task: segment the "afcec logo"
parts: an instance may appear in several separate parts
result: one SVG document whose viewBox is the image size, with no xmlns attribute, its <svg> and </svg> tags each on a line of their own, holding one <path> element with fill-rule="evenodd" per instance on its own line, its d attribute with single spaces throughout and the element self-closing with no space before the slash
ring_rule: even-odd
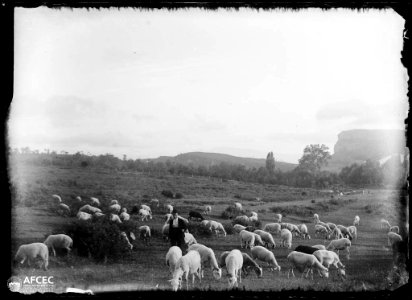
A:
<svg viewBox="0 0 412 300">
<path fill-rule="evenodd" d="M 38 292 L 42 293 L 47 292 L 53 292 L 54 288 L 54 276 L 20 276 L 22 277 L 12 276 L 8 281 L 8 286 L 11 292 L 29 293 L 33 293 Z"/>
</svg>

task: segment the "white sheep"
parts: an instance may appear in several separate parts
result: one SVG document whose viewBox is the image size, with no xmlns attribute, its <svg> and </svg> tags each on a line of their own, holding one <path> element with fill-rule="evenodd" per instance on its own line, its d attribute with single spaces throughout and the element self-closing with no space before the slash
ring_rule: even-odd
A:
<svg viewBox="0 0 412 300">
<path fill-rule="evenodd" d="M 127 245 L 130 249 L 131 250 L 133 249 L 133 245 L 130 242 L 127 236 L 126 232 L 121 232 L 120 235 L 121 239 L 126 242 Z"/>
<path fill-rule="evenodd" d="M 210 220 L 208 224 L 210 230 L 215 232 L 218 237 L 219 232 L 223 233 L 225 237 L 227 235 L 225 230 L 222 224 L 219 222 L 212 220 Z"/>
<path fill-rule="evenodd" d="M 248 224 L 249 222 L 249 217 L 248 217 L 245 215 L 239 215 L 241 216 L 237 216 L 234 221 L 235 224 L 242 224 L 240 223 L 246 224 L 244 223 Z"/>
<path fill-rule="evenodd" d="M 118 202 L 118 200 L 111 200 L 110 205 L 120 204 Z"/>
<path fill-rule="evenodd" d="M 337 239 L 343 238 L 343 235 L 340 229 L 341 228 L 335 227 L 330 235 L 330 237 L 334 237 L 332 238 Z"/>
<path fill-rule="evenodd" d="M 169 238 L 169 224 L 167 223 L 165 223 L 162 228 L 162 235 L 163 239 L 167 241 Z"/>
<path fill-rule="evenodd" d="M 150 200 L 150 203 L 155 206 L 158 207 L 159 207 L 160 203 L 158 199 L 154 198 Z"/>
<path fill-rule="evenodd" d="M 288 279 L 291 271 L 294 278 L 295 276 L 293 271 L 295 268 L 301 272 L 302 272 L 302 278 L 307 269 L 306 279 L 310 271 L 313 281 L 313 269 L 317 269 L 320 273 L 321 277 L 325 276 L 327 278 L 329 277 L 329 273 L 327 268 L 323 266 L 313 254 L 309 254 L 293 251 L 288 254 L 287 259 L 290 265 L 288 272 Z"/>
<path fill-rule="evenodd" d="M 253 259 L 256 259 L 263 262 L 266 262 L 271 271 L 275 271 L 276 270 L 281 271 L 281 268 L 277 262 L 273 252 L 261 246 L 255 246 L 251 251 L 251 255 Z"/>
<path fill-rule="evenodd" d="M 83 201 L 82 200 L 80 196 L 76 196 L 75 200 L 79 203 Z"/>
<path fill-rule="evenodd" d="M 165 207 L 168 214 L 169 212 L 171 214 L 173 210 L 173 206 L 169 204 L 168 203 Z"/>
<path fill-rule="evenodd" d="M 287 228 L 281 230 L 281 246 L 289 248 L 291 248 L 292 244 L 292 234 Z"/>
<path fill-rule="evenodd" d="M 397 241 L 402 241 L 402 237 L 398 234 L 394 232 L 388 232 L 387 237 L 388 235 L 388 246 L 389 246 L 393 247 L 391 246 Z"/>
<path fill-rule="evenodd" d="M 281 223 L 282 219 L 282 214 L 275 214 L 274 217 L 274 221 L 278 223 Z"/>
<path fill-rule="evenodd" d="M 92 197 L 90 197 L 91 203 L 89 204 L 94 205 L 100 206 L 100 202 L 98 198 Z"/>
<path fill-rule="evenodd" d="M 143 203 L 140 207 L 140 209 L 143 209 L 147 211 L 151 214 L 152 214 L 151 208 L 148 206 L 144 204 Z"/>
<path fill-rule="evenodd" d="M 242 252 L 243 259 L 243 263 L 242 270 L 245 275 L 246 276 L 247 276 L 249 267 L 250 268 L 253 268 L 258 278 L 260 278 L 263 276 L 263 272 L 262 267 L 259 266 L 256 261 L 251 258 L 247 253 Z"/>
<path fill-rule="evenodd" d="M 61 214 L 66 215 L 70 215 L 71 211 L 69 206 L 67 204 L 61 203 L 60 203 L 58 207 L 58 209 L 60 213 Z"/>
<path fill-rule="evenodd" d="M 264 246 L 265 244 L 262 239 L 260 235 L 254 232 L 252 232 L 255 236 L 255 245 L 257 245 Z"/>
<path fill-rule="evenodd" d="M 246 227 L 239 224 L 235 224 L 233 227 L 233 228 L 236 233 L 241 233 L 239 232 L 246 229 Z"/>
<path fill-rule="evenodd" d="M 308 229 L 306 225 L 304 224 L 300 224 L 299 223 L 298 228 L 300 231 L 300 236 L 304 239 L 311 239 L 310 235 L 308 233 Z"/>
<path fill-rule="evenodd" d="M 323 225 L 316 224 L 315 227 L 315 236 L 319 236 L 319 234 L 323 234 L 323 236 L 325 239 L 329 239 L 330 236 L 328 231 L 326 227 L 322 226 Z"/>
<path fill-rule="evenodd" d="M 390 223 L 385 219 L 381 219 L 380 224 L 381 222 L 381 229 L 387 229 L 389 231 L 391 227 Z"/>
<path fill-rule="evenodd" d="M 59 203 L 62 203 L 62 200 L 60 196 L 56 194 L 52 195 L 52 198 Z"/>
<path fill-rule="evenodd" d="M 191 246 L 189 245 L 197 244 L 197 242 L 193 235 L 191 233 L 187 232 L 184 233 L 184 238 L 186 245 Z"/>
<path fill-rule="evenodd" d="M 257 222 L 258 221 L 258 217 L 257 214 L 255 215 L 251 215 L 253 216 L 249 217 L 249 222 Z"/>
<path fill-rule="evenodd" d="M 315 226 L 317 225 L 321 225 L 325 227 L 329 233 L 333 230 L 329 227 L 329 225 L 319 220 L 317 221 Z"/>
<path fill-rule="evenodd" d="M 360 220 L 359 216 L 357 214 L 354 219 L 353 225 L 355 226 L 359 226 Z"/>
<path fill-rule="evenodd" d="M 242 209 L 242 204 L 238 202 L 236 202 L 235 201 L 234 206 L 237 211 L 242 211 L 243 207 Z"/>
<path fill-rule="evenodd" d="M 95 213 L 91 216 L 95 217 L 99 218 L 97 217 L 102 217 L 106 215 L 100 212 L 97 212 Z"/>
<path fill-rule="evenodd" d="M 165 221 L 166 223 L 170 221 L 173 217 L 174 216 L 170 213 L 166 213 L 164 217 L 165 217 Z"/>
<path fill-rule="evenodd" d="M 92 219 L 92 215 L 88 213 L 84 212 L 79 212 L 78 211 L 77 216 L 78 219 L 83 221 L 90 220 Z"/>
<path fill-rule="evenodd" d="M 243 256 L 242 254 L 239 250 L 235 249 L 231 251 L 230 252 L 225 259 L 225 263 L 228 275 L 228 284 L 229 288 L 238 287 L 238 282 L 237 278 L 239 277 L 239 281 L 241 284 L 241 275 L 243 263 Z"/>
<path fill-rule="evenodd" d="M 119 216 L 116 214 L 111 213 L 110 216 L 110 221 L 118 223 L 122 223 L 122 222 Z"/>
<path fill-rule="evenodd" d="M 327 250 L 318 250 L 313 253 L 313 254 L 319 261 L 322 265 L 329 269 L 330 265 L 333 265 L 338 271 L 339 275 L 343 277 L 344 278 L 346 277 L 345 268 L 345 267 L 341 262 L 338 255 L 335 252 Z"/>
<path fill-rule="evenodd" d="M 174 246 L 170 247 L 166 255 L 166 265 L 169 267 L 169 271 L 172 275 L 176 267 L 178 261 L 182 256 L 182 250 L 177 246 Z"/>
<path fill-rule="evenodd" d="M 200 223 L 202 227 L 209 229 L 210 231 L 212 230 L 209 224 L 210 220 L 202 220 L 204 221 L 200 221 L 202 222 Z"/>
<path fill-rule="evenodd" d="M 225 267 L 226 263 L 225 265 L 225 260 L 227 256 L 230 252 L 231 251 L 224 251 L 224 253 L 223 251 L 219 257 L 219 259 L 218 264 L 220 268 L 221 268 Z"/>
<path fill-rule="evenodd" d="M 140 239 L 144 241 L 146 244 L 147 245 L 151 237 L 151 230 L 149 226 L 145 225 L 138 227 Z"/>
<path fill-rule="evenodd" d="M 246 230 L 243 230 L 239 233 L 241 249 L 242 248 L 244 243 L 246 249 L 248 245 L 251 250 L 254 246 L 255 240 L 255 234 Z"/>
<path fill-rule="evenodd" d="M 205 215 L 209 215 L 211 213 L 212 209 L 210 205 L 205 205 L 203 211 L 203 212 Z"/>
<path fill-rule="evenodd" d="M 183 276 L 185 275 L 187 291 L 189 287 L 188 280 L 189 273 L 192 277 L 192 285 L 194 288 L 195 276 L 196 275 L 201 283 L 201 258 L 199 252 L 194 250 L 191 250 L 185 255 L 180 258 L 177 263 L 175 269 L 173 273 L 173 277 L 170 281 L 172 286 L 173 291 L 177 291 L 181 283 Z"/>
<path fill-rule="evenodd" d="M 314 245 L 310 247 L 316 248 L 320 250 L 326 250 L 326 247 L 324 245 L 318 244 L 319 245 Z"/>
<path fill-rule="evenodd" d="M 264 226 L 263 230 L 271 233 L 277 235 L 281 233 L 281 225 L 278 223 L 269 223 Z"/>
<path fill-rule="evenodd" d="M 394 232 L 398 234 L 399 234 L 400 228 L 399 230 L 399 226 L 391 226 L 389 230 L 390 232 Z"/>
<path fill-rule="evenodd" d="M 341 232 L 343 237 L 346 237 L 350 239 L 351 241 L 353 237 L 352 236 L 348 228 L 342 225 L 337 225 L 336 228 L 339 228 Z"/>
<path fill-rule="evenodd" d="M 253 231 L 260 236 L 266 247 L 270 247 L 275 248 L 276 246 L 276 244 L 273 237 L 270 233 L 263 230 L 258 230 L 260 229 Z"/>
<path fill-rule="evenodd" d="M 296 236 L 300 236 L 301 234 L 301 233 L 298 226 L 294 224 L 288 223 L 286 223 L 286 227 L 290 232 Z"/>
<path fill-rule="evenodd" d="M 55 249 L 66 249 L 68 254 L 70 253 L 72 245 L 73 245 L 73 241 L 71 237 L 64 234 L 57 234 L 55 235 L 49 235 L 43 243 L 50 249 L 52 250 L 54 256 L 56 257 L 56 253 Z"/>
<path fill-rule="evenodd" d="M 347 227 L 348 230 L 351 235 L 352 236 L 356 239 L 355 240 L 357 239 L 357 227 L 353 225 L 354 226 L 351 226 Z"/>
<path fill-rule="evenodd" d="M 140 209 L 138 213 L 138 214 L 141 218 L 141 221 L 148 220 L 148 218 L 152 219 L 152 217 L 151 213 L 144 209 Z"/>
<path fill-rule="evenodd" d="M 47 271 L 48 264 L 49 258 L 49 254 L 48 247 L 43 243 L 32 243 L 30 244 L 25 244 L 20 246 L 15 256 L 15 260 L 21 264 L 24 264 L 27 258 L 27 262 L 30 268 L 31 262 L 35 260 L 36 258 L 40 257 L 42 261 L 42 265 L 45 271 L 46 270 Z"/>
<path fill-rule="evenodd" d="M 216 280 L 220 279 L 222 275 L 222 271 L 217 262 L 216 257 L 214 251 L 210 248 L 202 244 L 194 244 L 190 246 L 189 245 L 188 251 L 193 250 L 194 250 L 198 251 L 201 257 L 202 271 L 202 277 L 204 277 L 203 273 L 206 266 L 207 265 L 209 264 L 212 271 L 213 276 Z"/>
<path fill-rule="evenodd" d="M 112 213 L 118 214 L 120 212 L 121 208 L 122 207 L 118 204 L 114 204 L 110 206 L 109 207 L 109 211 Z"/>
<path fill-rule="evenodd" d="M 315 213 L 313 216 L 314 221 L 315 225 L 319 220 L 319 215 Z"/>
<path fill-rule="evenodd" d="M 90 295 L 94 295 L 93 291 L 90 289 L 85 290 L 83 289 L 75 288 L 71 287 L 67 287 L 65 291 L 67 293 L 85 294 Z"/>
<path fill-rule="evenodd" d="M 120 217 L 122 221 L 128 221 L 130 220 L 130 216 L 127 212 L 127 209 L 126 208 L 122 208 L 122 212 L 121 212 L 119 217 Z"/>
<path fill-rule="evenodd" d="M 345 238 L 340 238 L 342 239 L 332 240 L 330 243 L 326 248 L 326 250 L 337 250 L 338 255 L 339 253 L 339 251 L 342 250 L 346 250 L 347 254 L 347 259 L 350 259 L 350 251 L 351 243 L 349 239 Z"/>
<path fill-rule="evenodd" d="M 326 226 L 327 224 L 328 226 L 332 231 L 335 227 L 336 228 L 337 225 L 331 222 L 326 222 Z"/>
<path fill-rule="evenodd" d="M 83 206 L 79 209 L 79 212 L 85 212 L 91 214 L 95 214 L 93 213 L 99 212 L 101 213 L 102 212 L 101 209 L 95 207 L 88 204 L 87 204 Z"/>
</svg>

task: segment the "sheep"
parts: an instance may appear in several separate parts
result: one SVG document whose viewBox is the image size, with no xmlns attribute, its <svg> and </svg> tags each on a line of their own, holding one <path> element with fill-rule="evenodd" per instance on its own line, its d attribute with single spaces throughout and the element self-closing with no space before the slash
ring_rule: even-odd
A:
<svg viewBox="0 0 412 300">
<path fill-rule="evenodd" d="M 62 200 L 60 196 L 56 194 L 52 195 L 52 198 L 56 200 L 57 200 L 58 203 L 62 203 Z"/>
<path fill-rule="evenodd" d="M 402 237 L 398 234 L 394 232 L 388 232 L 387 237 L 388 235 L 388 246 L 389 246 L 393 247 L 391 246 L 397 241 L 402 241 Z"/>
<path fill-rule="evenodd" d="M 52 250 L 54 256 L 56 257 L 56 253 L 55 249 L 66 249 L 68 254 L 70 253 L 72 245 L 73 245 L 73 241 L 71 237 L 64 234 L 57 234 L 55 235 L 49 235 L 43 243 L 50 249 Z"/>
<path fill-rule="evenodd" d="M 389 230 L 390 232 L 394 232 L 398 234 L 399 234 L 399 226 L 391 226 Z"/>
<path fill-rule="evenodd" d="M 313 281 L 313 270 L 314 268 L 318 270 L 321 277 L 325 276 L 327 279 L 329 276 L 328 268 L 324 267 L 313 254 L 309 254 L 293 251 L 288 254 L 287 259 L 290 265 L 288 272 L 288 279 L 291 271 L 294 278 L 295 276 L 293 271 L 295 268 L 302 272 L 302 278 L 307 269 L 306 279 L 310 271 Z"/>
<path fill-rule="evenodd" d="M 138 215 L 139 213 L 140 218 L 141 216 L 141 221 L 147 220 L 148 218 L 152 219 L 152 215 L 146 210 L 144 209 L 140 209 Z"/>
<path fill-rule="evenodd" d="M 169 282 L 171 283 L 173 291 L 177 291 L 177 290 L 181 284 L 182 279 L 185 274 L 186 283 L 187 291 L 189 287 L 188 282 L 188 277 L 190 273 L 192 276 L 192 285 L 194 288 L 195 273 L 201 283 L 201 258 L 199 252 L 194 250 L 191 250 L 185 255 L 179 258 L 176 265 L 175 269 L 173 273 L 173 278 Z"/>
<path fill-rule="evenodd" d="M 342 239 L 332 240 L 326 248 L 326 250 L 337 250 L 339 255 L 339 250 L 346 250 L 347 254 L 347 259 L 350 259 L 350 252 L 351 242 L 349 239 L 345 238 L 340 238 Z"/>
<path fill-rule="evenodd" d="M 93 214 L 93 217 L 97 217 L 96 218 L 105 216 L 105 214 L 98 212 L 97 212 Z"/>
<path fill-rule="evenodd" d="M 336 227 L 336 224 L 329 222 L 328 222 L 325 224 L 329 226 L 328 227 L 332 230 Z"/>
<path fill-rule="evenodd" d="M 81 294 L 94 295 L 93 291 L 90 289 L 85 290 L 71 287 L 67 287 L 65 291 L 65 293 L 72 293 Z"/>
<path fill-rule="evenodd" d="M 225 260 L 227 256 L 230 252 L 231 251 L 224 251 L 224 253 L 223 251 L 219 257 L 219 259 L 218 264 L 220 268 L 221 268 L 225 267 L 226 263 L 225 265 Z"/>
<path fill-rule="evenodd" d="M 348 230 L 351 235 L 351 236 L 355 238 L 356 241 L 357 237 L 357 227 L 353 225 L 354 226 L 351 226 L 347 227 Z"/>
<path fill-rule="evenodd" d="M 145 210 L 151 214 L 152 214 L 151 208 L 148 206 L 144 204 L 142 204 L 141 206 L 140 204 L 140 209 L 141 209 Z"/>
<path fill-rule="evenodd" d="M 189 245 L 197 244 L 197 242 L 193 235 L 191 233 L 187 232 L 184 233 L 184 238 L 186 245 L 191 246 Z"/>
<path fill-rule="evenodd" d="M 145 225 L 138 227 L 140 239 L 144 241 L 147 246 L 149 241 L 150 241 L 151 235 L 151 230 L 149 226 Z"/>
<path fill-rule="evenodd" d="M 299 230 L 298 226 L 290 223 L 287 223 L 287 227 L 286 227 L 289 231 L 296 236 L 300 236 L 301 234 L 300 230 Z"/>
<path fill-rule="evenodd" d="M 318 236 L 319 234 L 323 234 L 325 239 L 329 239 L 330 236 L 326 227 L 317 224 L 316 226 L 315 224 L 315 236 Z"/>
<path fill-rule="evenodd" d="M 308 254 L 312 254 L 320 249 L 318 249 L 318 248 L 310 246 L 302 245 L 300 245 L 296 247 L 294 251 L 299 252 L 305 253 Z"/>
<path fill-rule="evenodd" d="M 243 257 L 242 253 L 238 250 L 234 248 L 227 256 L 225 260 L 226 267 L 227 271 L 228 283 L 229 288 L 238 287 L 238 282 L 237 277 L 239 277 L 239 281 L 241 284 L 241 275 L 243 264 Z"/>
<path fill-rule="evenodd" d="M 246 229 L 246 227 L 239 224 L 235 224 L 233 227 L 233 228 L 236 233 L 240 233 L 239 232 Z"/>
<path fill-rule="evenodd" d="M 117 200 L 111 200 L 110 205 L 112 205 L 119 204 Z"/>
<path fill-rule="evenodd" d="M 360 220 L 359 216 L 357 214 L 354 219 L 353 226 L 359 226 Z"/>
<path fill-rule="evenodd" d="M 239 215 L 241 216 L 237 216 L 234 221 L 234 224 L 248 224 L 249 222 L 249 217 L 248 217 L 245 215 Z"/>
<path fill-rule="evenodd" d="M 353 238 L 348 228 L 342 225 L 337 225 L 336 227 L 340 229 L 341 232 L 343 237 L 349 238 L 351 241 Z"/>
<path fill-rule="evenodd" d="M 133 246 L 130 242 L 127 236 L 126 232 L 121 232 L 120 235 L 122 241 L 123 239 L 124 243 L 125 241 L 130 250 L 134 249 L 133 248 Z"/>
<path fill-rule="evenodd" d="M 101 209 L 95 207 L 88 204 L 87 204 L 83 206 L 79 209 L 79 212 L 85 212 L 91 214 L 95 214 L 93 213 L 99 212 L 101 213 L 102 212 Z"/>
<path fill-rule="evenodd" d="M 241 248 L 243 248 L 243 244 L 245 244 L 245 247 L 246 249 L 249 244 L 249 248 L 252 249 L 254 246 L 255 238 L 255 234 L 251 232 L 244 230 L 243 230 L 239 232 Z"/>
<path fill-rule="evenodd" d="M 345 268 L 345 267 L 341 262 L 338 255 L 335 252 L 326 250 L 318 250 L 313 253 L 313 254 L 319 261 L 323 266 L 329 269 L 330 265 L 334 265 L 338 272 L 338 274 L 344 278 L 346 277 Z"/>
<path fill-rule="evenodd" d="M 201 213 L 194 211 L 190 211 L 189 213 L 188 220 L 195 219 L 202 221 L 204 220 L 204 218 L 201 214 Z"/>
<path fill-rule="evenodd" d="M 315 226 L 317 225 L 321 225 L 325 227 L 329 233 L 333 230 L 328 226 L 329 225 L 325 223 L 320 221 L 319 219 L 318 221 L 317 221 Z"/>
<path fill-rule="evenodd" d="M 221 223 L 216 221 L 210 220 L 208 224 L 209 227 L 211 231 L 214 231 L 218 237 L 218 233 L 221 232 L 226 236 L 227 235 L 225 230 L 222 224 Z"/>
<path fill-rule="evenodd" d="M 234 206 L 237 211 L 242 211 L 243 210 L 242 205 L 241 203 L 237 202 L 236 203 L 235 201 Z"/>
<path fill-rule="evenodd" d="M 257 245 L 264 246 L 265 244 L 262 239 L 260 235 L 254 232 L 255 230 L 251 232 L 255 235 L 255 245 Z"/>
<path fill-rule="evenodd" d="M 109 211 L 113 213 L 118 214 L 120 212 L 121 208 L 122 207 L 118 204 L 114 204 L 110 206 L 109 207 Z"/>
<path fill-rule="evenodd" d="M 159 207 L 160 203 L 158 199 L 154 198 L 150 200 L 150 202 L 151 204 L 157 206 L 155 207 Z"/>
<path fill-rule="evenodd" d="M 319 220 L 319 215 L 315 213 L 313 216 L 314 221 L 315 225 Z"/>
<path fill-rule="evenodd" d="M 261 267 L 246 253 L 242 252 L 243 260 L 242 270 L 246 277 L 248 274 L 248 269 L 252 268 L 255 272 L 258 278 L 260 278 L 263 276 L 263 272 Z"/>
<path fill-rule="evenodd" d="M 169 204 L 168 203 L 165 207 L 168 214 L 169 212 L 171 214 L 173 210 L 173 206 Z"/>
<path fill-rule="evenodd" d="M 220 279 L 222 275 L 222 271 L 217 262 L 216 257 L 214 251 L 210 248 L 202 244 L 194 244 L 190 246 L 189 245 L 188 251 L 193 250 L 194 250 L 198 251 L 201 257 L 201 261 L 202 277 L 204 277 L 204 271 L 206 264 L 209 264 L 211 268 L 213 276 L 216 280 Z"/>
<path fill-rule="evenodd" d="M 15 261 L 19 262 L 19 263 L 23 265 L 27 258 L 27 262 L 30 268 L 31 265 L 31 261 L 35 260 L 38 257 L 40 257 L 42 261 L 42 265 L 45 271 L 47 271 L 48 264 L 49 258 L 49 254 L 48 247 L 43 243 L 33 243 L 29 244 L 24 244 L 19 247 L 17 252 L 15 256 Z"/>
<path fill-rule="evenodd" d="M 210 205 L 205 205 L 203 211 L 203 212 L 205 215 L 209 215 L 210 214 L 212 209 Z"/>
<path fill-rule="evenodd" d="M 258 221 L 258 217 L 257 214 L 255 215 L 251 215 L 253 216 L 249 217 L 249 222 L 257 222 Z"/>
<path fill-rule="evenodd" d="M 381 222 L 381 229 L 387 229 L 389 231 L 391 227 L 390 223 L 385 219 L 381 219 L 380 224 Z"/>
<path fill-rule="evenodd" d="M 201 226 L 210 230 L 211 232 L 211 226 L 210 228 L 209 223 L 210 221 L 208 220 L 203 220 L 201 223 L 200 222 Z"/>
<path fill-rule="evenodd" d="M 281 246 L 289 248 L 291 248 L 292 244 L 292 234 L 287 228 L 281 230 Z"/>
<path fill-rule="evenodd" d="M 92 215 L 88 213 L 84 212 L 79 212 L 78 211 L 77 216 L 78 219 L 83 221 L 90 220 L 92 219 Z"/>
<path fill-rule="evenodd" d="M 282 214 L 275 214 L 274 219 L 275 222 L 280 223 L 281 223 L 282 218 Z"/>
<path fill-rule="evenodd" d="M 119 223 L 123 223 L 122 222 L 119 216 L 116 214 L 111 213 L 110 216 L 110 221 Z"/>
<path fill-rule="evenodd" d="M 299 223 L 298 228 L 300 231 L 300 236 L 304 239 L 309 238 L 307 239 L 311 239 L 310 235 L 308 233 L 308 229 L 306 225 L 304 224 L 300 224 Z"/>
<path fill-rule="evenodd" d="M 326 247 L 324 245 L 318 244 L 319 245 L 314 245 L 310 247 L 316 248 L 320 250 L 326 250 Z"/>
<path fill-rule="evenodd" d="M 164 218 L 165 216 L 165 222 L 169 222 L 171 218 L 172 220 L 173 216 L 171 213 L 166 213 L 168 214 L 165 214 Z"/>
<path fill-rule="evenodd" d="M 70 215 L 71 211 L 69 206 L 67 204 L 61 203 L 60 203 L 58 207 L 58 209 L 60 213 L 60 214 L 64 215 L 67 214 L 65 215 Z"/>
<path fill-rule="evenodd" d="M 166 255 L 166 264 L 169 268 L 170 275 L 171 273 L 172 275 L 176 267 L 178 261 L 182 256 L 182 250 L 177 246 L 174 246 L 170 247 Z"/>
<path fill-rule="evenodd" d="M 128 221 L 130 220 L 130 216 L 127 212 L 127 209 L 126 208 L 122 208 L 122 212 L 121 212 L 120 216 L 119 216 L 122 221 Z"/>
<path fill-rule="evenodd" d="M 82 201 L 82 200 L 80 196 L 76 196 L 75 200 L 79 203 L 83 202 Z"/>
<path fill-rule="evenodd" d="M 264 226 L 263 230 L 268 232 L 272 234 L 276 234 L 276 235 L 281 233 L 281 225 L 278 223 L 269 223 Z"/>
<path fill-rule="evenodd" d="M 251 256 L 253 259 L 257 259 L 263 262 L 266 262 L 272 272 L 273 271 L 278 270 L 280 274 L 281 268 L 277 262 L 275 257 L 273 253 L 267 249 L 261 246 L 255 246 L 251 251 Z"/>
<path fill-rule="evenodd" d="M 270 247 L 275 248 L 276 246 L 276 244 L 272 235 L 268 232 L 261 230 L 255 230 L 254 233 L 258 234 L 261 238 L 265 245 L 265 246 L 269 248 Z"/>
<path fill-rule="evenodd" d="M 167 241 L 169 238 L 169 224 L 167 223 L 165 223 L 162 228 L 162 235 L 163 239 Z"/>
<path fill-rule="evenodd" d="M 337 239 L 343 238 L 343 235 L 341 231 L 338 227 L 335 227 L 331 234 L 330 233 L 330 237 L 334 237 L 332 238 Z"/>
<path fill-rule="evenodd" d="M 89 204 L 94 205 L 100 206 L 100 202 L 98 198 L 92 197 L 90 197 L 91 203 Z"/>
</svg>

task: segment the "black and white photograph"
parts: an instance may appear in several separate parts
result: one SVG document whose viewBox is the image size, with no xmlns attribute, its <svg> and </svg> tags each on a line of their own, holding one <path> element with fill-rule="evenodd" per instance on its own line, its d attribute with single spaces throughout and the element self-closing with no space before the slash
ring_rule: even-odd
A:
<svg viewBox="0 0 412 300">
<path fill-rule="evenodd" d="M 41 293 L 68 293 L 101 295 L 108 292 L 143 291 L 168 291 L 172 294 L 188 291 L 227 291 L 276 292 L 282 291 L 339 292 L 394 291 L 409 282 L 409 173 L 410 157 L 406 136 L 408 112 L 408 71 L 401 59 L 406 34 L 404 17 L 392 8 L 377 9 L 319 8 L 290 9 L 222 8 L 212 10 L 198 7 L 172 9 L 116 8 L 54 8 L 41 7 L 14 7 L 14 52 L 13 95 L 6 123 L 7 172 L 11 198 L 11 273 L 7 285 L 11 292 L 26 294 Z"/>
</svg>

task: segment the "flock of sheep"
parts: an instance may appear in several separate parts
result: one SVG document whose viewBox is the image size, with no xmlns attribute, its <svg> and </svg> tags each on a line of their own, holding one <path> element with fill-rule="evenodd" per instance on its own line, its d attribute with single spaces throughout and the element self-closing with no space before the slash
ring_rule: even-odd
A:
<svg viewBox="0 0 412 300">
<path fill-rule="evenodd" d="M 250 249 L 250 254 L 237 249 L 225 251 L 217 259 L 213 249 L 197 242 L 195 237 L 186 230 L 185 239 L 187 250 L 185 255 L 178 246 L 171 246 L 166 255 L 166 264 L 172 277 L 169 281 L 174 292 L 181 288 L 183 277 L 186 281 L 186 288 L 189 289 L 189 275 L 192 275 L 192 287 L 195 282 L 195 275 L 200 281 L 204 276 L 204 271 L 210 269 L 214 278 L 218 280 L 222 278 L 222 270 L 226 269 L 229 288 L 238 287 L 238 282 L 242 281 L 242 272 L 247 275 L 252 269 L 260 279 L 263 274 L 262 263 L 267 265 L 270 271 L 281 271 L 281 267 L 277 262 L 274 252 L 270 250 L 279 247 L 291 248 L 293 238 L 311 239 L 306 224 L 294 224 L 282 222 L 282 214 L 275 214 L 273 223 L 266 224 L 262 230 L 240 224 L 251 224 L 251 221 L 259 221 L 257 212 L 251 212 L 251 216 L 240 215 L 235 218 L 233 224 L 233 229 L 238 235 L 240 243 L 240 249 Z M 302 276 L 311 274 L 313 280 L 313 269 L 322 277 L 329 278 L 329 266 L 333 265 L 342 279 L 346 277 L 345 267 L 340 260 L 339 251 L 346 251 L 346 259 L 349 260 L 351 241 L 357 239 L 357 229 L 360 223 L 360 216 L 355 216 L 352 226 L 337 225 L 330 222 L 322 222 L 317 213 L 313 216 L 315 236 L 321 236 L 326 240 L 330 240 L 327 246 L 321 245 L 306 246 L 299 245 L 287 255 L 288 267 L 288 279 L 290 274 L 295 277 L 294 270 L 301 272 Z M 49 252 L 49 248 L 56 257 L 55 248 L 65 249 L 69 254 L 73 243 L 72 239 L 65 234 L 49 235 L 44 242 L 21 245 L 18 249 L 15 258 L 19 263 L 23 263 L 27 260 L 28 264 L 37 257 L 41 258 L 43 267 L 47 271 Z M 178 216 L 187 223 L 198 220 L 201 226 L 213 233 L 226 237 L 226 232 L 222 223 L 212 220 L 206 220 L 200 212 L 190 211 L 188 219 Z M 90 203 L 81 206 L 77 213 L 77 219 L 84 221 L 101 217 L 105 215 L 99 207 L 100 203 L 97 198 L 91 197 Z M 117 200 L 112 200 L 105 213 L 110 214 L 110 221 L 122 223 L 129 220 L 130 216 L 125 208 L 121 208 Z M 388 245 L 391 246 L 398 241 L 402 241 L 398 226 L 391 226 L 388 221 L 381 219 L 381 227 L 388 231 Z M 137 213 L 142 221 L 152 218 L 152 212 L 149 205 L 143 204 L 139 206 L 134 206 L 131 213 Z M 165 223 L 162 228 L 163 239 L 167 240 L 169 222 L 173 208 L 169 203 L 166 207 Z M 139 227 L 140 236 L 147 244 L 151 235 L 150 226 L 144 225 Z M 70 207 L 62 202 L 61 197 L 53 195 L 61 212 L 71 213 Z M 131 249 L 133 248 L 125 232 L 121 232 L 121 236 Z M 210 214 L 212 207 L 207 204 L 203 209 L 203 214 Z M 159 207 L 159 199 L 152 199 L 149 204 Z M 237 202 L 233 207 L 242 213 L 242 205 Z M 277 246 L 274 237 L 280 237 L 280 242 Z M 130 238 L 136 239 L 133 233 L 129 233 Z M 77 196 L 76 201 L 82 202 L 81 198 Z"/>
</svg>

